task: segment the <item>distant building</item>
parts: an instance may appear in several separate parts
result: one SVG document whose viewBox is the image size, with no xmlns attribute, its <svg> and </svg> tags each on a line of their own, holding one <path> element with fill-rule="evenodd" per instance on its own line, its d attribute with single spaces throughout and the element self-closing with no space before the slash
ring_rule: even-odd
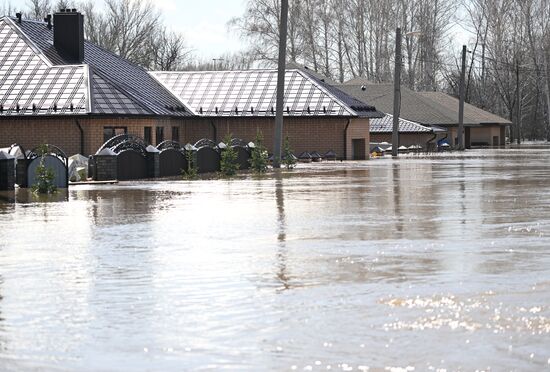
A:
<svg viewBox="0 0 550 372">
<path fill-rule="evenodd" d="M 56 144 L 68 153 L 92 154 L 108 139 L 116 134 L 127 133 L 137 135 L 154 145 L 168 139 L 184 143 L 193 143 L 203 137 L 219 142 L 228 133 L 251 142 L 259 129 L 263 132 L 265 145 L 271 150 L 275 114 L 276 70 L 224 72 L 177 73 L 156 72 L 151 74 L 140 67 L 84 39 L 84 19 L 80 13 L 65 9 L 53 15 L 53 24 L 8 17 L 0 17 L 0 148 L 17 142 L 27 148 L 32 148 L 42 143 Z M 289 69 L 285 86 L 285 114 L 284 135 L 288 136 L 295 152 L 308 151 L 325 152 L 332 149 L 340 158 L 357 159 L 368 157 L 369 131 L 369 119 L 383 115 L 374 108 L 333 87 L 328 85 L 301 71 Z"/>
<path fill-rule="evenodd" d="M 441 92 L 415 92 L 401 85 L 401 102 L 400 117 L 428 127 L 439 128 L 445 128 L 448 132 L 438 135 L 438 139 L 445 138 L 451 144 L 457 144 L 458 114 L 458 99 Z M 466 147 L 475 146 L 499 146 L 505 144 L 506 127 L 512 124 L 510 121 L 466 103 L 464 112 L 465 142 Z M 338 86 L 338 88 L 355 97 L 375 105 L 377 109 L 386 113 L 393 113 L 394 84 L 373 84 L 366 81 L 361 85 L 360 79 L 356 79 Z"/>
<path fill-rule="evenodd" d="M 429 127 L 407 120 L 400 118 L 399 121 L 399 144 L 408 147 L 414 145 L 420 146 L 425 150 L 432 148 L 435 149 L 437 135 L 448 132 L 445 129 L 437 127 Z M 392 142 L 393 126 L 393 115 L 386 114 L 383 118 L 372 119 L 370 123 L 370 129 L 371 143 Z"/>
</svg>

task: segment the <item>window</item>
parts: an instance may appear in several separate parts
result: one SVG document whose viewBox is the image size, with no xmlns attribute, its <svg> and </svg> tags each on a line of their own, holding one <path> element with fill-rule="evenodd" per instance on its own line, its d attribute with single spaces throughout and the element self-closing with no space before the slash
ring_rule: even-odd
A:
<svg viewBox="0 0 550 372">
<path fill-rule="evenodd" d="M 146 144 L 151 144 L 152 142 L 152 128 L 150 127 L 144 127 L 144 140 Z"/>
<path fill-rule="evenodd" d="M 164 127 L 156 127 L 156 145 L 157 145 L 164 141 Z"/>
<path fill-rule="evenodd" d="M 179 142 L 179 127 L 175 126 L 173 126 L 172 129 L 172 140 L 176 142 Z"/>
<path fill-rule="evenodd" d="M 125 134 L 127 133 L 127 127 L 117 127 L 107 126 L 103 128 L 103 133 L 104 143 L 116 135 Z"/>
</svg>

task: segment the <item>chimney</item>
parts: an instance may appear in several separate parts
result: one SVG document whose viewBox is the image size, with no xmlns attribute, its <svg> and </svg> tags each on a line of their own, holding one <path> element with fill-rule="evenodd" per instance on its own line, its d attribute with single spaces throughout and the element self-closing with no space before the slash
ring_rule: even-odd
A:
<svg viewBox="0 0 550 372">
<path fill-rule="evenodd" d="M 76 9 L 59 9 L 61 10 L 53 15 L 54 25 L 54 46 L 60 55 L 72 63 L 81 63 L 84 59 L 84 19 L 82 14 L 76 11 Z"/>
</svg>

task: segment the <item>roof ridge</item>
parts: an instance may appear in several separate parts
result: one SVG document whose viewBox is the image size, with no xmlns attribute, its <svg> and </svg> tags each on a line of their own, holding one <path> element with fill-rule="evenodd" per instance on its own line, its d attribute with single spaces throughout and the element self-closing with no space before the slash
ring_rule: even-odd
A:
<svg viewBox="0 0 550 372">
<path fill-rule="evenodd" d="M 359 116 L 358 113 L 347 104 L 345 103 L 334 94 L 324 87 L 314 78 L 311 75 L 304 72 L 299 69 L 295 69 L 298 73 L 308 80 L 312 82 L 316 87 L 324 92 L 337 102 L 343 107 L 350 113 L 355 116 Z"/>
</svg>

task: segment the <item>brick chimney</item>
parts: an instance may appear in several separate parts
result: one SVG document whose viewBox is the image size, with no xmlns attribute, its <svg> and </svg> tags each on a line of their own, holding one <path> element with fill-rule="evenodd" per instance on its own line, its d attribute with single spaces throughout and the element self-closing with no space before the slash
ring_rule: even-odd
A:
<svg viewBox="0 0 550 372">
<path fill-rule="evenodd" d="M 71 63 L 81 63 L 84 59 L 84 18 L 82 14 L 76 11 L 76 9 L 62 9 L 53 15 L 54 25 L 53 29 L 54 35 L 54 46 L 61 56 Z"/>
</svg>

